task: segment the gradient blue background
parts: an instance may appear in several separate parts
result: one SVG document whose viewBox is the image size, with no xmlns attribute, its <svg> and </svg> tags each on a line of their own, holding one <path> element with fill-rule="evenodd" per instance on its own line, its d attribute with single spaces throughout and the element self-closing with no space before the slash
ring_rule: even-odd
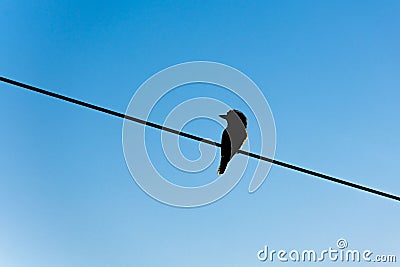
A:
<svg viewBox="0 0 400 267">
<path fill-rule="evenodd" d="M 275 117 L 277 132 L 277 159 L 296 164 L 395 194 L 400 195 L 399 163 L 400 65 L 400 1 L 261 1 L 257 2 L 173 1 L 157 1 L 142 3 L 119 1 L 115 3 L 95 1 L 19 1 L 3 0 L 0 4 L 0 75 L 45 88 L 118 111 L 124 112 L 134 92 L 148 77 L 168 66 L 192 60 L 209 60 L 231 65 L 248 75 L 263 90 Z M 395 254 L 400 261 L 400 206 L 397 202 L 274 166 L 262 187 L 254 194 L 248 194 L 247 189 L 251 177 L 245 177 L 228 196 L 209 206 L 193 209 L 174 208 L 157 202 L 141 191 L 130 176 L 123 157 L 121 141 L 122 120 L 3 84 L 0 84 L 0 266 L 52 266 L 268 266 L 257 260 L 256 253 L 266 245 L 273 249 L 323 249 L 334 247 L 338 238 L 346 238 L 351 249 L 369 249 L 378 254 Z M 298 263 L 277 263 L 286 266 L 304 266 Z M 341 264 L 325 262 L 317 266 L 335 266 Z M 395 264 L 372 264 L 376 266 L 395 266 Z"/>
</svg>

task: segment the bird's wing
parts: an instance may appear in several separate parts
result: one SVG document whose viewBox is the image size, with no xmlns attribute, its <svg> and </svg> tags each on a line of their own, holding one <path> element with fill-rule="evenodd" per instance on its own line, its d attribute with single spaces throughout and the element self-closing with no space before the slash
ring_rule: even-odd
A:
<svg viewBox="0 0 400 267">
<path fill-rule="evenodd" d="M 234 137 L 235 138 L 233 142 L 232 143 L 232 155 L 238 152 L 238 151 L 242 146 L 246 140 L 247 139 L 247 135 L 246 131 L 237 131 Z"/>
</svg>

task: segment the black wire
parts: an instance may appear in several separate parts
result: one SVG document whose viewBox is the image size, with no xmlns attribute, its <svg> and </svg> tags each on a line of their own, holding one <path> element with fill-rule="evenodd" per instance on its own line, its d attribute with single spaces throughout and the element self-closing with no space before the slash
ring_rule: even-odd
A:
<svg viewBox="0 0 400 267">
<path fill-rule="evenodd" d="M 42 94 L 78 105 L 102 112 L 114 116 L 125 119 L 145 125 L 164 131 L 179 135 L 190 139 L 209 144 L 214 146 L 221 147 L 221 144 L 216 142 L 170 128 L 159 125 L 154 123 L 130 116 L 105 108 L 75 99 L 29 85 L 12 80 L 4 77 L 0 77 L 0 81 L 10 84 Z M 337 178 L 287 163 L 242 150 L 239 150 L 238 153 L 264 161 L 300 172 L 347 186 L 351 187 L 394 200 L 400 201 L 400 197 L 384 192 Z"/>
</svg>

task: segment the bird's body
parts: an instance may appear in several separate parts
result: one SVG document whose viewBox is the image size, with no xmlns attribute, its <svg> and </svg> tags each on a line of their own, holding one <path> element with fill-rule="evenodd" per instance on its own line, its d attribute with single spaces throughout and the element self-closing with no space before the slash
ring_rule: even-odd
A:
<svg viewBox="0 0 400 267">
<path fill-rule="evenodd" d="M 220 165 L 218 170 L 218 174 L 223 174 L 229 162 L 232 158 L 238 151 L 241 147 L 247 138 L 247 120 L 244 114 L 237 110 L 231 110 L 225 115 L 221 115 L 219 116 L 227 120 L 227 126 L 222 135 L 221 146 L 221 158 Z"/>
</svg>

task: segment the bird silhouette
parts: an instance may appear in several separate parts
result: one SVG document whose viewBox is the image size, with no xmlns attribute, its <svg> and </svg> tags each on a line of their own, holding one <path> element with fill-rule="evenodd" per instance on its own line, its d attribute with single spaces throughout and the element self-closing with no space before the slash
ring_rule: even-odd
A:
<svg viewBox="0 0 400 267">
<path fill-rule="evenodd" d="M 222 174 L 224 173 L 229 162 L 232 158 L 238 151 L 241 147 L 247 138 L 247 119 L 245 115 L 241 112 L 237 110 L 229 110 L 226 115 L 218 115 L 227 121 L 227 126 L 222 135 L 221 146 L 221 156 L 220 165 L 218 170 L 218 174 Z"/>
</svg>

